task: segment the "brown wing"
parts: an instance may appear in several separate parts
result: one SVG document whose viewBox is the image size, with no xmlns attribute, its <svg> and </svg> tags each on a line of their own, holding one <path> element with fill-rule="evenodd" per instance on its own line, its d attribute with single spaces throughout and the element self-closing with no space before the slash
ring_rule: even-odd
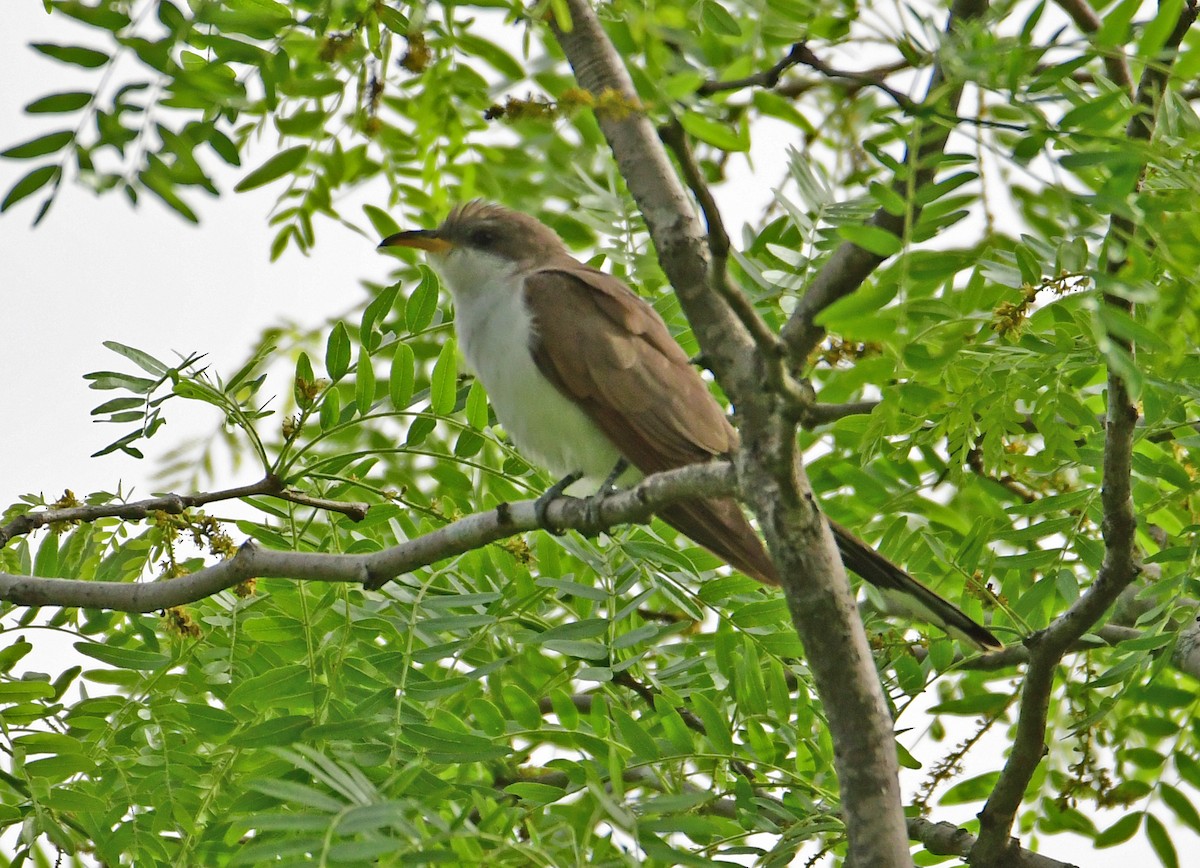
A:
<svg viewBox="0 0 1200 868">
<path fill-rule="evenodd" d="M 736 449 L 738 436 L 704 383 L 655 310 L 616 278 L 571 261 L 539 270 L 526 278 L 525 299 L 533 319 L 532 355 L 540 371 L 564 394 L 579 404 L 631 464 L 647 474 L 708 460 Z M 774 567 L 757 535 L 733 498 L 690 501 L 664 510 L 661 516 L 671 525 L 747 574 L 772 585 L 779 583 Z"/>
</svg>

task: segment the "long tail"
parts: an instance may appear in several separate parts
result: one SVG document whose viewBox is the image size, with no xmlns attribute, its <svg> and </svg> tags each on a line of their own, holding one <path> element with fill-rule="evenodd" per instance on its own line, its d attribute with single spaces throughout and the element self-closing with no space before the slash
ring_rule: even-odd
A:
<svg viewBox="0 0 1200 868">
<path fill-rule="evenodd" d="M 887 596 L 892 596 L 898 605 L 910 609 L 915 609 L 920 616 L 952 635 L 984 650 L 999 650 L 1004 645 L 988 630 L 974 621 L 953 604 L 932 591 L 839 524 L 827 519 L 846 567 L 856 573 Z"/>
<path fill-rule="evenodd" d="M 829 520 L 844 565 L 898 604 L 953 636 L 983 650 L 997 650 L 1004 646 L 992 633 L 969 617 L 956 606 L 933 592 L 836 522 Z M 699 501 L 685 501 L 662 511 L 662 517 L 669 524 L 746 574 L 768 584 L 779 585 L 779 575 L 760 539 L 734 499 L 714 499 Z"/>
</svg>

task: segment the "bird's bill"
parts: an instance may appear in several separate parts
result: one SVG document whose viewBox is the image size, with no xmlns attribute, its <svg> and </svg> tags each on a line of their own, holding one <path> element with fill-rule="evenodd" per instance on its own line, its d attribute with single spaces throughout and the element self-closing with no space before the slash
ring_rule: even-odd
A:
<svg viewBox="0 0 1200 868">
<path fill-rule="evenodd" d="M 452 243 L 439 236 L 437 230 L 411 230 L 391 235 L 381 241 L 378 247 L 406 247 L 419 249 L 435 253 L 446 253 L 453 247 Z"/>
</svg>

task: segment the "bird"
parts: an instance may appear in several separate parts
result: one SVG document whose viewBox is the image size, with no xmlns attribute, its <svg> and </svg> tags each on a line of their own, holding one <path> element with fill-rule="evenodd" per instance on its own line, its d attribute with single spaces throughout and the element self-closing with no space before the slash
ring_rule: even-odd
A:
<svg viewBox="0 0 1200 868">
<path fill-rule="evenodd" d="M 738 435 L 722 407 L 656 310 L 618 278 L 576 260 L 555 231 L 530 215 L 479 199 L 455 207 L 437 228 L 402 231 L 382 239 L 379 248 L 408 247 L 425 251 L 454 301 L 456 338 L 463 356 L 485 389 L 497 418 L 520 451 L 541 467 L 570 481 L 630 483 L 650 474 L 728 456 L 738 448 Z M 956 638 L 982 650 L 1000 649 L 1003 644 L 986 629 L 837 523 L 826 517 L 845 566 L 888 597 Z M 679 502 L 659 511 L 662 520 L 743 573 L 767 585 L 780 585 L 780 574 L 739 503 L 733 497 L 702 497 Z"/>
</svg>

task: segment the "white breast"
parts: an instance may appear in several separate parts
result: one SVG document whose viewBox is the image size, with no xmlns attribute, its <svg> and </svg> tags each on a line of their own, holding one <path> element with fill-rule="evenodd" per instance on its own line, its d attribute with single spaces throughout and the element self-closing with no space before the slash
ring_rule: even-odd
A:
<svg viewBox="0 0 1200 868">
<path fill-rule="evenodd" d="M 581 471 L 588 482 L 581 484 L 580 493 L 587 494 L 612 471 L 620 456 L 617 450 L 581 409 L 559 392 L 538 370 L 529 350 L 533 326 L 521 292 L 523 277 L 510 262 L 476 251 L 460 249 L 435 259 L 435 263 L 455 301 L 455 328 L 461 352 L 487 392 L 497 417 L 517 447 L 532 461 L 558 477 Z"/>
</svg>

